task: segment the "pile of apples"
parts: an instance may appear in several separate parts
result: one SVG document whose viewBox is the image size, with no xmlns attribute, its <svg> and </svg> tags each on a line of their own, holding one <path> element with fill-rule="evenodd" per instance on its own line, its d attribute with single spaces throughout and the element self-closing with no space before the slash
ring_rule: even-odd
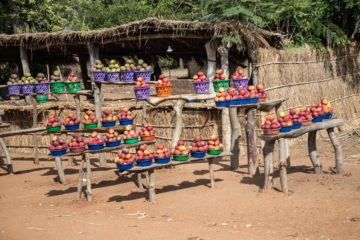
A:
<svg viewBox="0 0 360 240">
<path fill-rule="evenodd" d="M 89 110 L 87 111 L 86 111 L 84 116 L 83 123 L 87 124 L 92 123 L 97 123 L 98 121 L 98 120 L 95 115 L 93 111 Z"/>
<path fill-rule="evenodd" d="M 51 141 L 50 143 L 49 150 L 52 151 L 62 150 L 67 149 L 67 146 L 65 142 L 61 137 L 55 136 L 54 136 Z"/>
<path fill-rule="evenodd" d="M 172 86 L 172 85 L 171 81 L 164 75 L 162 73 L 159 77 L 159 79 L 156 83 L 155 86 L 158 87 Z"/>
<path fill-rule="evenodd" d="M 133 60 L 132 59 L 128 59 L 128 61 L 127 59 L 125 65 L 120 67 L 121 70 L 136 70 L 136 67 Z"/>
<path fill-rule="evenodd" d="M 312 114 L 308 111 L 307 107 L 304 106 L 299 109 L 299 122 L 301 122 L 303 126 L 304 125 L 310 125 L 311 123 L 312 118 Z"/>
<path fill-rule="evenodd" d="M 208 146 L 208 149 L 216 150 L 220 150 L 223 149 L 223 145 L 224 144 L 220 143 L 219 137 L 216 135 L 215 135 L 210 138 L 211 139 L 207 142 Z"/>
<path fill-rule="evenodd" d="M 325 113 L 332 113 L 334 110 L 330 103 L 327 99 L 328 98 L 324 97 L 321 100 L 321 104 L 322 108 Z"/>
<path fill-rule="evenodd" d="M 194 141 L 192 142 L 190 147 L 188 148 L 193 152 L 206 152 L 208 150 L 208 146 L 207 142 L 203 141 L 202 137 L 200 135 L 196 135 L 194 138 Z"/>
<path fill-rule="evenodd" d="M 290 114 L 287 115 L 285 112 L 280 112 L 279 115 L 278 122 L 280 123 L 281 127 L 283 127 L 292 126 L 293 124 L 293 116 Z M 295 111 L 296 113 L 296 110 Z"/>
<path fill-rule="evenodd" d="M 80 134 L 76 133 L 77 134 L 73 134 L 71 139 L 69 143 L 68 142 L 68 147 L 70 148 L 85 147 L 85 142 L 83 138 L 82 138 Z"/>
<path fill-rule="evenodd" d="M 107 72 L 120 72 L 120 66 L 117 62 L 116 60 L 110 60 L 110 64 L 109 65 L 106 69 Z"/>
<path fill-rule="evenodd" d="M 124 139 L 129 139 L 138 138 L 139 136 L 135 131 L 135 129 L 133 125 L 127 125 L 125 128 L 124 135 Z"/>
<path fill-rule="evenodd" d="M 143 59 L 139 59 L 137 63 L 137 66 L 135 68 L 136 71 L 144 72 L 145 71 L 151 71 L 151 65 L 149 65 L 146 63 L 145 63 Z"/>
<path fill-rule="evenodd" d="M 17 74 L 11 74 L 8 80 L 7 85 L 12 85 L 19 84 L 19 78 Z"/>
<path fill-rule="evenodd" d="M 180 140 L 177 143 L 177 144 L 175 148 L 171 150 L 171 153 L 177 156 L 181 156 L 190 154 L 189 153 L 189 150 L 185 145 L 184 141 Z"/>
<path fill-rule="evenodd" d="M 156 132 L 154 128 L 153 128 L 149 122 L 145 122 L 142 126 L 139 132 L 139 135 L 142 137 L 151 136 L 155 136 L 155 132 Z"/>
<path fill-rule="evenodd" d="M 231 96 L 228 92 L 227 93 L 223 87 L 220 87 L 217 93 L 216 92 L 215 102 L 217 102 L 230 101 L 232 97 Z"/>
<path fill-rule="evenodd" d="M 102 112 L 102 116 L 101 121 L 104 122 L 112 122 L 117 120 L 117 117 L 111 113 L 112 112 L 107 109 L 104 109 Z"/>
<path fill-rule="evenodd" d="M 95 131 L 94 130 L 91 134 L 90 138 L 88 139 L 87 144 L 92 145 L 102 145 L 104 144 L 104 140 L 100 138 L 97 132 Z"/>
<path fill-rule="evenodd" d="M 265 98 L 267 97 L 267 93 L 265 92 L 264 87 L 262 84 L 258 84 L 256 85 L 257 97 L 261 98 Z"/>
<path fill-rule="evenodd" d="M 123 108 L 120 112 L 118 118 L 120 120 L 132 120 L 134 117 L 131 111 L 127 108 Z"/>
<path fill-rule="evenodd" d="M 281 126 L 281 125 L 276 118 L 274 114 L 269 114 L 271 115 L 267 115 L 265 121 L 261 126 L 261 129 L 265 130 L 268 129 L 278 130 Z"/>
<path fill-rule="evenodd" d="M 149 149 L 147 145 L 142 145 L 138 147 L 137 152 L 136 159 L 137 161 L 142 160 L 150 160 L 154 158 L 154 156 Z"/>
<path fill-rule="evenodd" d="M 47 83 L 48 81 L 43 73 L 38 73 L 36 76 L 35 81 L 36 79 L 37 83 Z"/>
<path fill-rule="evenodd" d="M 145 81 L 146 80 L 142 77 L 138 77 L 135 85 L 136 88 L 140 88 L 149 87 L 149 83 Z"/>
<path fill-rule="evenodd" d="M 197 74 L 193 76 L 192 81 L 195 82 L 207 82 L 208 80 L 206 75 L 202 72 L 198 72 Z"/>
<path fill-rule="evenodd" d="M 105 142 L 112 142 L 119 141 L 121 140 L 121 136 L 112 128 L 111 127 L 105 135 Z"/>
<path fill-rule="evenodd" d="M 319 103 L 315 104 L 313 104 L 310 109 L 310 111 L 312 115 L 313 118 L 321 116 L 324 116 L 325 114 L 324 110 L 321 104 Z"/>
<path fill-rule="evenodd" d="M 58 117 L 56 117 L 54 113 L 50 113 L 48 119 L 47 123 L 47 127 L 53 127 L 60 126 L 61 124 L 61 123 Z"/>
<path fill-rule="evenodd" d="M 101 71 L 105 71 L 106 69 L 104 65 L 102 64 L 101 60 L 96 60 L 92 70 L 95 72 Z"/>
<path fill-rule="evenodd" d="M 230 95 L 231 99 L 240 99 L 240 95 L 238 90 L 233 87 L 229 87 L 228 90 L 228 94 Z"/>
<path fill-rule="evenodd" d="M 234 80 L 243 79 L 245 77 L 244 70 L 242 68 L 238 68 L 234 73 L 232 76 L 233 81 Z"/>
<path fill-rule="evenodd" d="M 218 81 L 227 80 L 228 78 L 228 76 L 226 75 L 222 69 L 218 69 L 217 71 L 216 69 L 216 75 L 215 73 L 214 81 Z"/>
<path fill-rule="evenodd" d="M 68 75 L 67 82 L 78 82 L 79 81 L 78 78 L 74 72 L 72 72 Z"/>
<path fill-rule="evenodd" d="M 171 152 L 164 146 L 166 145 L 160 144 L 157 147 L 156 152 L 155 150 L 154 157 L 157 158 L 161 159 L 165 158 L 169 158 L 171 156 Z"/>
<path fill-rule="evenodd" d="M 80 124 L 80 120 L 76 118 L 75 114 L 73 112 L 69 112 L 66 117 L 65 122 L 64 120 L 64 125 L 75 125 Z"/>
<path fill-rule="evenodd" d="M 118 153 L 117 157 L 115 158 L 115 162 L 119 164 L 126 164 L 133 163 L 135 160 L 135 155 L 130 153 L 129 149 L 127 148 L 122 148 Z"/>
</svg>

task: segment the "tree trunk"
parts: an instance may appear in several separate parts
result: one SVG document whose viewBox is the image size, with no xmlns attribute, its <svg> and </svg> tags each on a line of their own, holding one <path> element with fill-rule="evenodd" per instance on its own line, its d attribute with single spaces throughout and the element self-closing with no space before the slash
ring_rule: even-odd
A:
<svg viewBox="0 0 360 240">
<path fill-rule="evenodd" d="M 214 93 L 213 84 L 213 80 L 215 76 L 216 66 L 216 45 L 215 41 L 211 41 L 207 43 L 206 42 L 205 47 L 207 55 L 207 76 L 210 82 L 209 91 L 210 93 Z"/>
</svg>

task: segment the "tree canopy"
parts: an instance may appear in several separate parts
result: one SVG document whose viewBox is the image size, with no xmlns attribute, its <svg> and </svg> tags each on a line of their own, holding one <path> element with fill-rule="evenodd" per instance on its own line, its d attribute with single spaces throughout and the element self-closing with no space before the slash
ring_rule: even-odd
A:
<svg viewBox="0 0 360 240">
<path fill-rule="evenodd" d="M 340 46 L 360 38 L 360 0 L 226 0 L 140 0 L 136 1 L 128 0 L 74 0 L 70 1 L 60 0 L 2 0 L 0 7 L 0 33 L 12 33 L 16 32 L 15 26 L 23 32 L 48 31 L 56 31 L 64 29 L 77 30 L 88 30 L 114 26 L 135 20 L 153 16 L 159 18 L 189 20 L 224 21 L 238 21 L 247 22 L 268 30 L 279 32 L 287 36 L 291 45 L 297 45 L 308 44 L 319 49 L 325 46 Z"/>
</svg>

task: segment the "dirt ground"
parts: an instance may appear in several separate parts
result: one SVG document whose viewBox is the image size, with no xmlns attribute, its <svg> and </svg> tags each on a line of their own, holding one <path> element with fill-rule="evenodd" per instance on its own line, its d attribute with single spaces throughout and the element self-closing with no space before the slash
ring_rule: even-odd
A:
<svg viewBox="0 0 360 240">
<path fill-rule="evenodd" d="M 75 201 L 78 167 L 66 167 L 67 184 L 62 185 L 57 182 L 53 162 L 43 160 L 40 165 L 35 165 L 29 160 L 17 160 L 14 164 L 16 175 L 6 175 L 4 169 L 0 169 L 0 214 L 1 218 L 0 229 L 0 239 L 8 240 L 31 239 L 41 240 L 122 239 L 183 239 L 187 240 L 204 239 L 247 239 L 292 239 L 337 239 L 341 240 L 360 239 L 360 142 L 354 140 L 343 149 L 346 154 L 344 174 L 335 175 L 328 169 L 334 165 L 332 146 L 323 141 L 319 144 L 321 149 L 320 155 L 324 168 L 324 173 L 318 176 L 312 172 L 311 164 L 306 152 L 306 144 L 291 148 L 292 166 L 289 170 L 288 179 L 291 192 L 287 195 L 279 192 L 280 185 L 278 175 L 274 180 L 274 188 L 264 193 L 259 192 L 259 186 L 262 181 L 262 175 L 254 179 L 249 177 L 246 172 L 245 157 L 241 159 L 241 168 L 235 172 L 229 170 L 229 161 L 224 161 L 216 165 L 216 180 L 215 189 L 210 189 L 207 164 L 203 162 L 179 166 L 174 169 L 158 170 L 156 176 L 156 203 L 152 204 L 146 201 L 144 191 L 137 188 L 131 178 L 119 179 L 110 169 L 100 169 L 93 166 L 93 185 L 94 201 L 89 203 L 84 200 Z"/>
</svg>

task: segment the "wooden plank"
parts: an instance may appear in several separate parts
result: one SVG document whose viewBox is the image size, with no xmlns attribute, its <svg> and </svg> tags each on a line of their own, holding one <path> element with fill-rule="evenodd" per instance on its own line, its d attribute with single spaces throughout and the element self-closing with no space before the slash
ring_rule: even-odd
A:
<svg viewBox="0 0 360 240">
<path fill-rule="evenodd" d="M 9 126 L 11 125 L 8 123 L 0 123 L 0 128 L 10 127 Z"/>
<path fill-rule="evenodd" d="M 35 128 L 23 129 L 13 131 L 3 132 L 0 133 L 0 137 L 16 136 L 17 135 L 29 134 L 38 132 L 42 132 L 46 130 L 46 128 L 44 127 L 39 127 Z"/>
<path fill-rule="evenodd" d="M 308 135 L 308 149 L 310 157 L 311 160 L 314 167 L 314 170 L 316 174 L 322 173 L 322 167 L 321 163 L 317 150 L 316 141 L 316 137 L 317 131 L 310 131 Z"/>
<path fill-rule="evenodd" d="M 254 108 L 260 111 L 268 112 L 272 110 L 274 108 L 281 105 L 283 102 L 287 100 L 286 98 L 282 98 L 282 99 L 271 100 L 264 103 L 245 104 L 237 105 L 230 105 L 229 108 L 235 108 L 252 109 Z"/>
<path fill-rule="evenodd" d="M 102 133 L 109 132 L 107 131 L 111 128 L 109 127 L 97 127 L 99 128 L 91 129 L 83 129 L 85 128 L 74 130 L 69 130 L 63 129 L 58 132 L 54 133 L 55 134 L 67 134 L 84 133 L 90 133 L 94 131 L 100 132 Z M 116 125 L 116 126 L 112 127 L 110 127 L 116 131 L 122 132 L 125 131 L 125 126 Z M 47 132 L 42 133 L 42 135 L 46 135 L 50 134 L 46 131 Z"/>
<path fill-rule="evenodd" d="M 341 173 L 343 170 L 342 171 L 343 159 L 343 155 L 341 145 L 336 136 L 334 130 L 334 128 L 329 128 L 327 130 L 329 137 L 334 149 L 335 153 L 335 161 L 336 171 L 337 173 Z"/>
<path fill-rule="evenodd" d="M 55 95 L 53 96 L 68 94 L 68 95 L 81 96 L 79 95 L 87 96 L 91 96 L 93 95 L 93 91 L 91 90 L 81 90 L 77 92 L 71 92 L 55 93 L 51 92 L 50 95 L 50 96 Z"/>
<path fill-rule="evenodd" d="M 199 100 L 197 101 L 203 100 L 203 101 L 207 100 L 211 100 L 215 98 L 216 94 L 214 93 L 210 94 L 188 94 L 172 95 L 168 97 L 163 98 L 155 97 L 151 97 L 148 99 L 147 100 L 148 103 L 155 106 L 162 102 L 166 101 L 177 100 Z"/>
</svg>

